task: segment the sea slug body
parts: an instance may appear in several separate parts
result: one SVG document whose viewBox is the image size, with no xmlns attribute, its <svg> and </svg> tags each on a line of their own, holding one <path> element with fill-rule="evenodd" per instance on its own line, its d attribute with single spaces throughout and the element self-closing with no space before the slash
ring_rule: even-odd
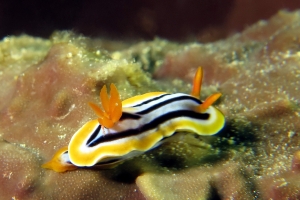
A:
<svg viewBox="0 0 300 200">
<path fill-rule="evenodd" d="M 63 172 L 69 170 L 73 170 L 79 167 L 92 167 L 96 166 L 104 168 L 109 168 L 114 167 L 128 158 L 141 154 L 158 146 L 162 143 L 164 138 L 172 136 L 176 132 L 184 131 L 194 133 L 200 135 L 212 135 L 218 133 L 223 127 L 225 123 L 224 115 L 216 108 L 211 105 L 221 96 L 221 93 L 215 93 L 210 96 L 204 101 L 199 100 L 203 73 L 200 66 L 196 72 L 193 83 L 193 88 L 190 95 L 181 93 L 170 94 L 163 92 L 153 92 L 140 95 L 127 99 L 121 102 L 118 91 L 113 83 L 110 87 L 110 97 L 108 97 L 106 86 L 101 89 L 100 96 L 102 108 L 93 103 L 88 103 L 97 115 L 98 119 L 92 120 L 83 125 L 72 137 L 68 146 L 59 150 L 49 162 L 45 163 L 42 167 L 51 169 L 58 172 Z"/>
</svg>

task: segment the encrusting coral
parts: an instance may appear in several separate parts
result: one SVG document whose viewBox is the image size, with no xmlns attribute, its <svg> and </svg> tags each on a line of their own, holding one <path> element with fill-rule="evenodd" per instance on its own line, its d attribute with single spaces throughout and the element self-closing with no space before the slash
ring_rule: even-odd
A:
<svg viewBox="0 0 300 200">
<path fill-rule="evenodd" d="M 7 199 L 179 199 L 185 198 L 196 199 L 231 199 L 300 199 L 299 149 L 300 113 L 299 103 L 300 95 L 299 90 L 300 80 L 299 55 L 300 11 L 291 13 L 282 11 L 268 21 L 261 21 L 242 32 L 227 39 L 209 44 L 176 44 L 161 40 L 134 45 L 124 50 L 109 52 L 94 46 L 93 41 L 69 32 L 59 32 L 54 34 L 50 40 L 44 40 L 27 36 L 9 37 L 0 42 L 1 53 L 0 78 L 1 85 L 0 96 L 3 100 L 0 104 L 0 140 L 0 171 L 1 175 L 0 197 Z M 197 137 L 186 133 L 179 134 L 167 143 L 154 150 L 126 162 L 110 170 L 99 170 L 81 169 L 64 173 L 58 173 L 40 168 L 41 164 L 50 159 L 55 151 L 68 144 L 73 133 L 87 121 L 96 117 L 86 102 L 97 102 L 99 91 L 104 84 L 114 83 L 118 89 L 122 99 L 150 91 L 190 92 L 189 84 L 197 66 L 203 66 L 204 76 L 203 99 L 213 92 L 219 91 L 223 94 L 217 106 L 222 110 L 227 119 L 227 126 L 218 135 L 211 137 Z M 155 80 L 150 77 L 151 72 Z"/>
<path fill-rule="evenodd" d="M 72 38 L 72 34 L 66 33 L 57 33 L 70 38 L 65 40 L 75 40 L 71 42 L 54 41 L 57 34 L 53 36 L 52 45 L 46 57 L 40 57 L 39 63 L 26 69 L 17 77 L 16 84 L 10 88 L 13 94 L 11 99 L 7 98 L 10 104 L 1 110 L 1 127 L 2 149 L 1 154 L 3 158 L 1 172 L 1 181 L 5 182 L 6 187 L 0 187 L 1 198 L 28 199 L 76 199 L 85 197 L 90 198 L 108 194 L 109 189 L 118 189 L 110 198 L 117 198 L 121 196 L 135 198 L 140 195 L 135 184 L 122 184 L 109 179 L 101 179 L 102 175 L 95 171 L 83 172 L 78 171 L 74 174 L 65 174 L 63 178 L 59 178 L 62 174 L 55 174 L 40 167 L 45 158 L 50 158 L 54 151 L 66 143 L 79 126 L 93 116 L 93 112 L 88 107 L 87 103 L 96 97 L 97 88 L 104 84 L 106 78 L 116 83 L 124 83 L 130 85 L 126 80 L 133 73 L 137 75 L 136 79 L 143 75 L 136 64 L 129 63 L 125 61 L 104 61 L 107 57 L 96 52 L 87 52 L 85 46 L 81 46 L 80 37 Z M 123 73 L 116 74 L 116 70 Z M 22 154 L 17 151 L 26 152 Z M 147 77 L 142 79 L 147 80 Z"/>
</svg>

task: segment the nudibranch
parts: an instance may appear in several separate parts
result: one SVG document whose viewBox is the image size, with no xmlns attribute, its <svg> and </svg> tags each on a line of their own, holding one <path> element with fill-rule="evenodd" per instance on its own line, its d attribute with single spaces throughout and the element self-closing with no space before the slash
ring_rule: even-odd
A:
<svg viewBox="0 0 300 200">
<path fill-rule="evenodd" d="M 106 86 L 101 89 L 100 96 L 102 108 L 93 103 L 89 103 L 90 107 L 94 110 L 99 119 L 89 121 L 85 124 L 73 135 L 68 146 L 61 149 L 55 154 L 51 161 L 45 163 L 42 167 L 51 169 L 58 172 L 63 172 L 69 170 L 73 170 L 79 167 L 95 167 L 110 168 L 115 166 L 126 159 L 150 150 L 158 146 L 164 141 L 163 139 L 171 136 L 176 132 L 184 131 L 194 133 L 200 135 L 212 135 L 218 133 L 223 127 L 225 123 L 224 115 L 216 108 L 211 105 L 221 96 L 221 92 L 210 95 L 204 102 L 200 100 L 201 85 L 203 74 L 202 68 L 198 67 L 193 82 L 193 87 L 190 95 L 181 93 L 170 94 L 163 92 L 152 92 L 130 98 L 121 102 L 118 92 L 114 84 L 110 84 L 110 97 L 108 97 Z"/>
</svg>

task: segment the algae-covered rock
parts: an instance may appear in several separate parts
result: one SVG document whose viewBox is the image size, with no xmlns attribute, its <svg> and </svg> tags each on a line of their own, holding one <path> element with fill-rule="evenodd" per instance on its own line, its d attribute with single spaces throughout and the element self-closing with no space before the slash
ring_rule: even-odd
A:
<svg viewBox="0 0 300 200">
<path fill-rule="evenodd" d="M 261 21 L 242 32 L 224 40 L 205 44 L 192 43 L 186 44 L 179 44 L 160 39 L 136 44 L 127 44 L 106 50 L 100 40 L 95 40 L 69 32 L 55 32 L 49 40 L 27 36 L 7 37 L 0 42 L 0 96 L 2 100 L 0 104 L 0 145 L 1 175 L 0 197 L 7 199 L 181 199 L 185 198 L 196 199 L 289 199 L 300 199 L 299 180 L 299 166 L 300 96 L 298 91 L 300 83 L 300 59 L 299 52 L 300 16 L 299 12 L 280 12 L 268 21 Z M 177 134 L 173 139 L 152 151 L 128 161 L 111 170 L 100 170 L 80 169 L 64 173 L 58 173 L 40 168 L 41 164 L 50 159 L 59 148 L 67 145 L 74 132 L 95 115 L 87 105 L 89 101 L 97 102 L 100 88 L 105 84 L 115 83 L 122 99 L 151 91 L 190 92 L 192 76 L 199 65 L 203 66 L 204 74 L 203 99 L 213 92 L 220 91 L 224 95 L 215 105 L 222 110 L 227 120 L 227 125 L 218 135 L 211 137 L 201 137 L 184 133 Z"/>
</svg>

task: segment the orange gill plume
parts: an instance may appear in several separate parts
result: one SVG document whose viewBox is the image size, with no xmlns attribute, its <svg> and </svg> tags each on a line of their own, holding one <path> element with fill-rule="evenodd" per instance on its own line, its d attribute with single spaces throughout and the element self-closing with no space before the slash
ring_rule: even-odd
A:
<svg viewBox="0 0 300 200">
<path fill-rule="evenodd" d="M 119 94 L 115 85 L 111 83 L 110 88 L 110 98 L 108 97 L 107 90 L 105 84 L 102 88 L 100 92 L 100 98 L 103 110 L 102 108 L 91 102 L 89 102 L 89 105 L 94 111 L 97 114 L 99 123 L 106 128 L 111 128 L 117 122 L 118 122 L 122 115 L 122 103 L 120 99 Z"/>
</svg>

